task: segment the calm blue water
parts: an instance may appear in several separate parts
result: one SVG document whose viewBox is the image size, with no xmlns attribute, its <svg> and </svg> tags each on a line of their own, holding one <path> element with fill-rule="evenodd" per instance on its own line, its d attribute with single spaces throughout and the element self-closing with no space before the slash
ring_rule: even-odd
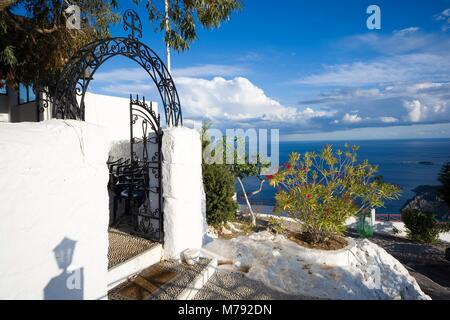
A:
<svg viewBox="0 0 450 320">
<path fill-rule="evenodd" d="M 356 141 L 358 142 L 347 141 L 350 145 L 355 144 L 360 146 L 358 154 L 358 160 L 368 159 L 370 164 L 378 164 L 380 167 L 379 174 L 383 176 L 384 180 L 402 187 L 402 195 L 399 200 L 386 202 L 385 207 L 377 209 L 377 212 L 384 213 L 399 213 L 401 208 L 407 200 L 414 196 L 413 189 L 420 185 L 438 185 L 437 175 L 443 163 L 450 160 L 450 139 L 425 139 L 421 140 L 410 140 Z M 296 151 L 302 153 L 308 151 L 320 151 L 324 144 L 330 144 L 335 148 L 343 148 L 345 143 L 340 141 L 328 142 L 318 142 L 280 142 L 280 164 L 288 161 L 289 153 Z M 274 205 L 274 198 L 275 190 L 266 183 L 265 184 L 262 192 L 251 198 L 251 202 L 257 204 Z M 259 187 L 259 179 L 252 177 L 247 179 L 245 183 L 248 192 L 255 190 Z M 243 203 L 241 191 L 237 184 L 239 202 Z M 431 165 L 420 164 L 421 161 L 431 162 Z"/>
</svg>

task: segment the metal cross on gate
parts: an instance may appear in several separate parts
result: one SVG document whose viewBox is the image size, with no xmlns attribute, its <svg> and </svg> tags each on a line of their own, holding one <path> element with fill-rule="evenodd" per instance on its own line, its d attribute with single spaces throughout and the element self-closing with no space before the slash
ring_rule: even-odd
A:
<svg viewBox="0 0 450 320">
<path fill-rule="evenodd" d="M 125 31 L 126 31 L 130 28 L 132 33 L 127 36 L 132 39 L 136 39 L 135 35 L 135 31 L 139 32 L 138 33 L 137 38 L 142 38 L 142 25 L 141 21 L 139 17 L 136 13 L 136 12 L 130 9 L 126 10 L 123 16 L 123 26 Z"/>
</svg>

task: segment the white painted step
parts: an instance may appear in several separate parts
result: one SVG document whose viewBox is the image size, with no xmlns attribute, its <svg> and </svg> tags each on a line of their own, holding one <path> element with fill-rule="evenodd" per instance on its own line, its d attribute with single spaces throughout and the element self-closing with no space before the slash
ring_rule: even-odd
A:
<svg viewBox="0 0 450 320">
<path fill-rule="evenodd" d="M 197 293 L 204 287 L 208 281 L 214 274 L 218 267 L 217 265 L 218 261 L 214 257 L 210 262 L 194 280 L 178 295 L 177 300 L 192 300 Z"/>
<path fill-rule="evenodd" d="M 122 263 L 115 266 L 108 270 L 108 291 L 125 281 L 130 277 L 148 267 L 161 261 L 162 257 L 162 244 L 156 244 L 149 249 L 126 261 Z"/>
</svg>

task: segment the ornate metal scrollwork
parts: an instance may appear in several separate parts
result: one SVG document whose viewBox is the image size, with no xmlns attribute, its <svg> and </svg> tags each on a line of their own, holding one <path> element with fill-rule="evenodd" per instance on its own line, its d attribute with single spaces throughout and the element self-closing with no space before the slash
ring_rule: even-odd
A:
<svg viewBox="0 0 450 320">
<path fill-rule="evenodd" d="M 125 31 L 128 31 L 128 29 L 131 29 L 131 33 L 128 36 L 129 38 L 136 39 L 135 34 L 135 32 L 137 32 L 137 36 L 138 38 L 142 38 L 142 23 L 139 17 L 135 11 L 131 10 L 127 9 L 129 10 L 126 10 L 123 16 L 123 27 Z"/>
<path fill-rule="evenodd" d="M 53 118 L 85 120 L 85 93 L 95 73 L 102 64 L 111 58 L 117 56 L 124 56 L 138 63 L 149 75 L 159 92 L 164 110 L 165 119 L 168 126 L 175 126 L 182 125 L 182 116 L 179 98 L 174 82 L 163 61 L 151 48 L 138 40 L 142 35 L 142 24 L 136 12 L 128 9 L 123 16 L 124 30 L 131 30 L 129 37 L 118 37 L 98 40 L 87 45 L 78 51 L 76 55 L 69 60 L 62 72 L 53 94 Z"/>
<path fill-rule="evenodd" d="M 132 163 L 132 172 L 137 171 L 142 172 L 146 182 L 132 180 L 131 184 L 136 183 L 138 189 L 143 191 L 144 195 L 140 207 L 134 212 L 133 216 L 135 229 L 134 232 L 138 235 L 156 241 L 163 241 L 162 226 L 163 219 L 162 215 L 161 170 L 161 143 L 162 131 L 160 127 L 160 118 L 153 108 L 152 103 L 148 104 L 143 96 L 141 100 L 137 95 L 135 99 L 130 94 L 130 148 Z"/>
</svg>

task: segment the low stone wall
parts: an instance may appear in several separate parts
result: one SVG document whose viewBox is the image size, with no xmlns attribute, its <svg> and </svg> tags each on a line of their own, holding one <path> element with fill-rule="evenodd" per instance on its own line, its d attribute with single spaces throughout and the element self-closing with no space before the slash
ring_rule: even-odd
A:
<svg viewBox="0 0 450 320">
<path fill-rule="evenodd" d="M 106 164 L 109 148 L 109 142 L 105 129 L 79 121 L 52 120 L 39 123 L 0 123 L 0 211 L 1 215 L 0 232 L 0 299 L 98 299 L 105 298 L 107 293 L 108 205 L 107 183 L 108 179 L 108 172 Z"/>
</svg>

